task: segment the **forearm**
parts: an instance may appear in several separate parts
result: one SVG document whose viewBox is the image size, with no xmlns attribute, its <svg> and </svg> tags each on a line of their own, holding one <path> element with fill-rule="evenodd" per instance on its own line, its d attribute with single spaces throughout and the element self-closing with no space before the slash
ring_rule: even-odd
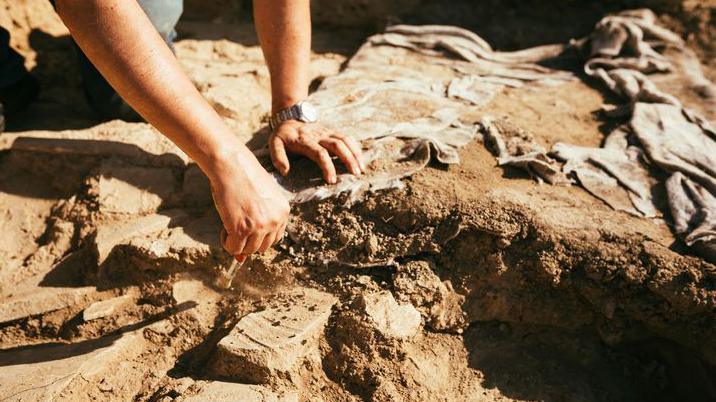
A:
<svg viewBox="0 0 716 402">
<path fill-rule="evenodd" d="M 197 162 L 210 178 L 226 152 L 246 152 L 249 159 L 253 157 L 231 132 L 218 115 L 204 99 L 181 69 L 174 55 L 158 34 L 136 1 L 118 0 L 57 0 L 57 11 L 69 29 L 78 45 L 113 87 L 135 110 Z"/>
<path fill-rule="evenodd" d="M 258 36 L 271 77 L 272 107 L 274 112 L 281 110 L 305 99 L 308 95 L 311 40 L 310 0 L 254 0 L 254 17 Z"/>
</svg>

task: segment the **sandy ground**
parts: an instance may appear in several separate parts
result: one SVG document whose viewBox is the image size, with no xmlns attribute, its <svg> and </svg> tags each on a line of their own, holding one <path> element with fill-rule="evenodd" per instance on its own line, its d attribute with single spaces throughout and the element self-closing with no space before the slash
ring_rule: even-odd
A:
<svg viewBox="0 0 716 402">
<path fill-rule="evenodd" d="M 57 400 L 442 401 L 706 401 L 716 399 L 716 267 L 686 253 L 664 220 L 639 219 L 611 209 L 578 187 L 540 186 L 520 172 L 496 168 L 494 157 L 477 141 L 462 149 L 460 166 L 432 165 L 411 178 L 404 189 L 375 194 L 348 208 L 340 199 L 304 204 L 294 210 L 289 239 L 264 256 L 254 258 L 236 275 L 234 288 L 225 292 L 211 285 L 226 258 L 217 246 L 217 221 L 203 176 L 147 125 L 115 121 L 99 125 L 83 98 L 67 32 L 45 1 L 27 0 L 19 2 L 0 1 L 0 24 L 13 30 L 13 45 L 27 57 L 27 65 L 44 85 L 41 97 L 0 136 L 0 146 L 10 136 L 41 137 L 42 141 L 15 143 L 0 151 L 0 215 L 0 400 Z M 175 52 L 195 84 L 242 139 L 259 148 L 269 104 L 268 77 L 250 22 L 183 21 Z M 474 114 L 504 117 L 546 146 L 558 141 L 597 146 L 614 123 L 596 113 L 606 98 L 596 87 L 576 81 L 538 90 L 506 89 Z M 368 33 L 359 29 L 320 29 L 316 31 L 311 69 L 316 88 L 324 77 L 337 74 Z M 701 45 L 714 31 L 694 29 L 704 16 L 663 16 L 665 23 L 683 30 L 714 76 L 713 49 Z M 588 32 L 592 21 L 572 22 L 557 32 Z M 316 174 L 311 164 L 298 160 L 293 168 Z M 88 142 L 47 142 L 80 135 Z M 552 31 L 549 40 L 569 40 Z"/>
</svg>

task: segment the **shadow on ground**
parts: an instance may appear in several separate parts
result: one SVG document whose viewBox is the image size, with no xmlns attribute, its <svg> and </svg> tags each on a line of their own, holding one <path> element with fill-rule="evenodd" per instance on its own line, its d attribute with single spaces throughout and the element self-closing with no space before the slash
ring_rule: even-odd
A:
<svg viewBox="0 0 716 402">
<path fill-rule="evenodd" d="M 29 107 L 9 122 L 6 131 L 13 132 L 36 130 L 56 130 L 81 129 L 95 126 L 99 121 L 97 115 L 93 112 L 86 100 L 82 91 L 79 70 L 77 66 L 74 45 L 69 35 L 55 36 L 46 33 L 38 29 L 33 29 L 30 34 L 30 46 L 37 52 L 36 65 L 30 72 L 39 79 L 41 88 L 39 96 Z"/>
<path fill-rule="evenodd" d="M 539 400 L 547 402 L 568 401 L 667 401 L 686 400 L 696 402 L 712 401 L 716 396 L 716 383 L 709 377 L 714 369 L 708 369 L 695 353 L 668 341 L 656 339 L 646 339 L 624 344 L 618 348 L 609 348 L 591 331 L 568 330 L 555 328 L 493 322 L 479 322 L 472 325 L 465 334 L 464 341 L 469 354 L 469 366 L 484 373 L 483 387 L 498 389 L 506 396 L 520 400 Z"/>
<path fill-rule="evenodd" d="M 111 346 L 126 333 L 136 331 L 180 313 L 195 307 L 197 303 L 189 301 L 169 308 L 140 322 L 121 327 L 113 332 L 99 338 L 85 340 L 73 343 L 50 342 L 46 343 L 5 349 L 0 350 L 0 367 L 27 364 L 33 364 L 56 360 L 66 359 L 75 356 L 87 354 L 99 349 Z"/>
</svg>

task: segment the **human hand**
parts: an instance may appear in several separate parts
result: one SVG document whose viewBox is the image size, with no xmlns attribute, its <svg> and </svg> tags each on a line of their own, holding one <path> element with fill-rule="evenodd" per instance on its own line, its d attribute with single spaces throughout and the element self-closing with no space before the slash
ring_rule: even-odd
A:
<svg viewBox="0 0 716 402">
<path fill-rule="evenodd" d="M 359 175 L 365 172 L 365 168 L 361 160 L 361 147 L 354 139 L 338 133 L 318 123 L 307 123 L 294 120 L 290 120 L 282 123 L 271 136 L 269 140 L 269 149 L 272 161 L 277 170 L 284 176 L 288 174 L 290 167 L 287 152 L 303 155 L 309 158 L 319 165 L 327 182 L 332 184 L 336 182 L 336 170 L 330 155 L 338 157 L 353 175 Z"/>
<path fill-rule="evenodd" d="M 275 243 L 282 239 L 288 220 L 290 208 L 288 202 L 274 178 L 270 176 L 248 150 L 240 150 L 229 155 L 211 176 L 212 195 L 226 232 L 221 238 L 223 247 L 241 262 L 249 255 L 258 252 L 263 253 Z"/>
</svg>

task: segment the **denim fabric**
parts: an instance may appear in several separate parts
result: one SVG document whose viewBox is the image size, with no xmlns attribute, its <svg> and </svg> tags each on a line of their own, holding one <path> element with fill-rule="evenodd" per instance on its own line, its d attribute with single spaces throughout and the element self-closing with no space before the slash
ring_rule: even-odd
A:
<svg viewBox="0 0 716 402">
<path fill-rule="evenodd" d="M 123 100 L 105 80 L 79 48 L 75 46 L 77 52 L 82 79 L 84 91 L 89 103 L 103 119 L 120 119 L 130 121 L 137 121 L 141 120 L 140 116 Z M 183 11 L 183 0 L 139 0 L 138 2 L 160 34 L 171 48 L 173 41 L 176 36 L 175 27 Z"/>
<path fill-rule="evenodd" d="M 80 49 L 75 44 L 84 91 L 90 104 L 103 119 L 113 119 L 118 118 L 128 120 L 139 120 L 139 116 L 123 101 L 95 68 Z M 138 2 L 164 40 L 171 46 L 176 35 L 175 27 L 183 11 L 183 0 L 138 0 Z M 23 58 L 16 52 L 9 47 L 9 35 L 8 31 L 0 27 L 0 88 L 4 87 L 16 82 L 28 72 L 24 69 Z"/>
<path fill-rule="evenodd" d="M 6 87 L 19 81 L 27 72 L 24 66 L 24 58 L 9 46 L 10 35 L 8 31 L 1 27 L 0 28 L 0 88 Z"/>
</svg>

